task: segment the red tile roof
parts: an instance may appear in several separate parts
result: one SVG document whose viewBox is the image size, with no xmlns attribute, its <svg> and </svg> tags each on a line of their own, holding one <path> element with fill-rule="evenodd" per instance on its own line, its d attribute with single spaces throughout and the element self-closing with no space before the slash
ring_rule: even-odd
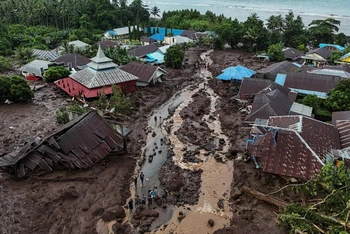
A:
<svg viewBox="0 0 350 234">
<path fill-rule="evenodd" d="M 319 173 L 326 161 L 326 157 L 331 154 L 332 149 L 340 149 L 340 143 L 337 129 L 332 125 L 310 118 L 303 116 L 274 116 L 269 118 L 268 126 L 271 127 L 265 135 L 260 137 L 258 144 L 250 143 L 248 149 L 252 155 L 255 155 L 259 160 L 261 168 L 266 172 L 305 179 L 309 179 Z"/>
</svg>

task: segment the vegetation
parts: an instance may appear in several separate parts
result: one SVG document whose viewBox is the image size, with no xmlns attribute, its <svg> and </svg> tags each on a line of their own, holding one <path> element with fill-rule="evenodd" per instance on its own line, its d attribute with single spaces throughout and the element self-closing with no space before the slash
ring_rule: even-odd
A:
<svg viewBox="0 0 350 234">
<path fill-rule="evenodd" d="M 114 85 L 112 85 L 112 93 L 109 99 L 107 96 L 104 90 L 103 90 L 98 99 L 94 102 L 97 107 L 103 109 L 107 109 L 112 112 L 115 112 L 123 114 L 128 114 L 130 113 L 132 108 L 132 104 L 130 100 L 126 98 L 121 89 L 120 86 Z"/>
<path fill-rule="evenodd" d="M 69 76 L 70 72 L 69 70 L 62 66 L 52 66 L 54 67 L 50 67 L 45 71 L 44 76 L 44 80 L 47 82 L 53 82 L 62 78 L 65 78 Z"/>
<path fill-rule="evenodd" d="M 183 61 L 185 53 L 185 49 L 183 45 L 176 44 L 176 45 L 171 46 L 167 49 L 167 53 L 166 53 L 164 58 L 165 62 L 165 65 L 168 67 L 177 68 L 181 68 Z"/>
<path fill-rule="evenodd" d="M 330 162 L 324 166 L 319 176 L 305 183 L 294 187 L 299 196 L 303 198 L 303 203 L 293 204 L 289 205 L 282 214 L 278 216 L 279 221 L 289 229 L 291 233 L 348 233 L 347 230 L 350 226 L 348 223 L 350 212 L 350 175 L 344 164 L 341 160 L 336 167 L 332 162 Z M 311 202 L 311 199 L 315 201 L 317 202 Z"/>
<path fill-rule="evenodd" d="M 0 77 L 0 103 L 4 103 L 7 100 L 17 102 L 24 102 L 28 101 L 32 99 L 34 95 L 32 91 L 26 81 L 22 78 L 18 76 L 14 76 L 10 77 Z"/>
<path fill-rule="evenodd" d="M 56 113 L 56 119 L 57 123 L 61 124 L 65 124 L 69 122 L 69 112 L 75 113 L 80 115 L 87 112 L 88 110 L 80 105 L 74 104 L 67 107 L 60 107 L 58 111 Z"/>
<path fill-rule="evenodd" d="M 0 56 L 0 72 L 5 72 L 11 69 L 11 67 L 10 60 L 2 56 Z"/>
<path fill-rule="evenodd" d="M 267 53 L 271 61 L 275 61 L 277 62 L 285 60 L 285 58 L 283 52 L 283 45 L 282 43 L 278 43 L 276 44 L 270 45 L 268 48 L 268 53 Z"/>
<path fill-rule="evenodd" d="M 107 57 L 112 59 L 114 63 L 118 64 L 119 65 L 124 65 L 130 62 L 131 61 L 137 61 L 137 58 L 134 56 L 130 55 L 126 49 L 127 48 L 114 47 L 111 47 L 104 49 L 104 52 Z"/>
<path fill-rule="evenodd" d="M 326 100 L 325 104 L 327 108 L 331 111 L 346 111 L 350 110 L 350 80 L 348 79 L 342 79 L 330 92 L 329 96 Z"/>
<path fill-rule="evenodd" d="M 317 115 L 315 116 L 318 117 L 330 117 L 331 115 L 331 111 L 327 108 L 325 103 L 326 101 L 326 99 L 319 98 L 315 95 L 308 95 L 299 101 L 302 104 L 309 106 L 313 108 L 313 114 Z"/>
<path fill-rule="evenodd" d="M 26 48 L 20 47 L 16 49 L 15 57 L 18 63 L 22 65 L 26 64 L 30 62 L 35 58 L 33 54 L 33 52 L 31 48 Z"/>
</svg>

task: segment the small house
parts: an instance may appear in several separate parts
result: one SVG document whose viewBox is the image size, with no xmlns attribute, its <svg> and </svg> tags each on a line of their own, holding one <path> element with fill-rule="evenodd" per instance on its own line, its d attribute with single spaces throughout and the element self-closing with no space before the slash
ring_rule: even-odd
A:
<svg viewBox="0 0 350 234">
<path fill-rule="evenodd" d="M 304 59 L 305 63 L 309 65 L 314 65 L 312 66 L 318 67 L 325 66 L 327 62 L 330 58 L 333 52 L 324 48 L 317 48 L 319 49 L 312 50 L 307 53 L 303 56 L 300 58 Z"/>
<path fill-rule="evenodd" d="M 34 60 L 24 65 L 20 70 L 22 75 L 26 77 L 27 75 L 32 74 L 36 76 L 37 77 L 41 77 L 42 79 L 44 75 L 44 71 L 48 69 L 50 65 L 54 65 L 55 63 L 44 60 Z"/>
<path fill-rule="evenodd" d="M 139 78 L 136 83 L 137 87 L 142 87 L 158 83 L 158 82 L 162 82 L 161 78 L 165 75 L 167 74 L 167 72 L 161 68 L 157 66 L 154 66 L 147 64 L 136 62 L 131 62 L 121 67 L 120 69 L 133 75 L 134 75 Z"/>
<path fill-rule="evenodd" d="M 265 68 L 263 68 L 257 71 L 257 78 L 268 79 L 274 81 L 277 74 L 282 73 L 293 72 L 297 72 L 307 70 L 313 69 L 312 68 L 305 66 L 303 66 L 295 62 L 287 61 L 283 61 L 281 62 L 275 63 Z"/>
<path fill-rule="evenodd" d="M 334 160 L 333 153 L 333 149 L 340 149 L 340 143 L 338 131 L 333 125 L 326 123 L 301 115 L 295 115 L 291 116 L 271 116 L 268 120 L 266 124 L 259 126 L 262 131 L 261 135 L 255 135 L 252 139 L 248 139 L 246 143 L 246 147 L 249 153 L 256 161 L 256 167 L 260 168 L 265 172 L 308 180 L 312 178 L 318 174 L 326 163 Z"/>
<path fill-rule="evenodd" d="M 155 43 L 158 41 L 152 38 L 148 37 L 143 36 L 145 37 L 141 37 L 140 42 L 141 40 L 141 45 L 144 46 L 154 43 Z"/>
<path fill-rule="evenodd" d="M 32 52 L 33 52 L 33 56 L 37 58 L 39 60 L 43 60 L 52 61 L 56 59 L 60 56 L 56 50 L 49 50 L 51 51 L 37 49 L 33 49 Z"/>
<path fill-rule="evenodd" d="M 323 48 L 331 51 L 343 51 L 346 49 L 342 46 L 334 44 L 330 44 L 320 43 L 319 46 L 319 48 Z"/>
<path fill-rule="evenodd" d="M 82 55 L 73 53 L 67 53 L 54 60 L 54 62 L 59 63 L 64 63 L 64 65 L 70 68 L 74 68 L 76 70 L 80 70 L 86 67 L 87 64 L 91 62 L 91 59 L 88 58 Z"/>
<path fill-rule="evenodd" d="M 158 46 L 155 44 L 150 44 L 148 45 L 135 47 L 129 50 L 129 53 L 139 58 L 143 58 L 148 54 L 150 54 L 158 50 Z"/>
<path fill-rule="evenodd" d="M 119 38 L 117 39 L 127 38 L 129 34 L 129 27 L 120 27 L 122 28 L 111 29 L 113 30 L 109 30 L 103 34 L 106 39 Z M 132 33 L 135 27 L 135 29 L 138 27 L 134 26 L 130 26 L 130 33 Z M 143 31 L 141 30 L 143 29 L 139 28 L 140 31 Z"/>
<path fill-rule="evenodd" d="M 179 36 L 175 36 L 165 37 L 164 40 L 165 44 L 171 45 L 178 44 L 194 42 L 194 40 L 183 36 L 177 35 Z"/>
<path fill-rule="evenodd" d="M 304 54 L 305 53 L 297 49 L 293 48 L 284 48 L 282 51 L 286 60 L 295 61 L 301 58 Z"/>
<path fill-rule="evenodd" d="M 98 43 L 98 44 L 103 50 L 109 48 L 113 48 L 117 46 L 117 43 L 111 40 L 103 40 Z"/>
</svg>

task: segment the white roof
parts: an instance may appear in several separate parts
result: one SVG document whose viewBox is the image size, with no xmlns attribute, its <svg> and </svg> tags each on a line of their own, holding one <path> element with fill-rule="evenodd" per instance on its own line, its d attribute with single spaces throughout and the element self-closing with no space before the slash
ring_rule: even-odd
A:
<svg viewBox="0 0 350 234">
<path fill-rule="evenodd" d="M 158 49 L 164 54 L 165 54 L 167 50 L 171 45 L 167 45 L 165 46 L 159 47 Z"/>
<path fill-rule="evenodd" d="M 75 40 L 75 41 L 68 42 L 69 45 L 72 45 L 77 48 L 84 48 L 90 45 L 84 42 L 79 40 Z"/>
<path fill-rule="evenodd" d="M 195 40 L 189 39 L 189 38 L 178 35 L 179 36 L 176 36 L 172 37 L 176 39 L 176 43 L 179 43 L 177 44 L 181 43 L 185 43 L 192 42 Z"/>
<path fill-rule="evenodd" d="M 117 36 L 123 35 L 125 35 L 129 34 L 129 30 L 128 27 L 123 27 L 121 28 L 117 28 L 112 30 L 116 33 Z M 136 25 L 134 26 L 130 26 L 130 31 L 132 32 L 135 26 L 135 29 L 137 29 L 137 26 Z M 141 27 L 140 29 L 139 27 L 139 31 L 142 31 Z"/>
<path fill-rule="evenodd" d="M 295 101 L 292 105 L 291 109 L 289 110 L 292 112 L 306 116 L 310 117 L 312 116 L 312 112 L 313 108 L 296 102 Z"/>
<path fill-rule="evenodd" d="M 33 49 L 33 55 L 37 58 L 41 60 L 48 60 L 52 61 L 60 57 L 60 55 L 54 50 L 49 51 L 37 49 Z"/>
<path fill-rule="evenodd" d="M 21 68 L 21 71 L 26 73 L 29 74 L 34 74 L 39 77 L 42 77 L 42 73 L 41 69 L 45 70 L 48 69 L 48 64 L 52 63 L 51 62 L 43 60 L 34 60 L 29 63 L 25 65 Z"/>
</svg>

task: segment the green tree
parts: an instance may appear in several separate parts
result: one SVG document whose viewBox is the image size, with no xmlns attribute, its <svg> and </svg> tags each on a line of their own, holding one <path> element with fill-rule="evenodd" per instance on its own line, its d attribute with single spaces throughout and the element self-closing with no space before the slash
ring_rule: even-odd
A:
<svg viewBox="0 0 350 234">
<path fill-rule="evenodd" d="M 305 26 L 301 17 L 299 15 L 295 18 L 293 13 L 291 11 L 290 13 L 286 15 L 284 20 L 283 37 L 283 41 L 285 46 L 287 47 L 291 47 L 295 48 L 300 45 L 302 44 L 306 46 L 308 42 L 308 38 L 306 33 Z"/>
<path fill-rule="evenodd" d="M 331 58 L 330 57 L 330 62 L 331 64 L 335 64 L 336 62 L 337 61 L 344 55 L 342 51 L 332 51 Z"/>
<path fill-rule="evenodd" d="M 282 34 L 284 26 L 284 20 L 282 16 L 281 15 L 275 16 L 273 15 L 269 17 L 267 21 L 267 27 L 271 32 L 270 40 L 272 44 L 278 43 L 278 42 L 282 41 Z"/>
<path fill-rule="evenodd" d="M 113 60 L 113 62 L 119 65 L 124 65 L 130 62 L 131 61 L 137 61 L 137 58 L 134 56 L 130 55 L 126 49 L 127 48 L 114 47 L 110 47 L 105 49 L 104 50 L 105 55 Z"/>
<path fill-rule="evenodd" d="M 232 48 L 236 48 L 239 43 L 242 42 L 243 32 L 243 27 L 241 23 L 236 19 L 232 21 L 223 22 L 223 23 L 216 26 L 215 31 L 223 42 L 228 43 L 231 47 Z"/>
<path fill-rule="evenodd" d="M 268 31 L 267 30 L 264 26 L 264 22 L 260 19 L 256 13 L 252 14 L 251 14 L 243 24 L 243 26 L 245 33 L 243 37 L 244 41 L 244 45 L 247 47 L 249 51 L 253 52 L 253 51 L 255 47 L 255 51 L 268 49 L 267 48 L 269 43 L 268 39 L 269 39 Z"/>
<path fill-rule="evenodd" d="M 331 112 L 326 108 L 325 103 L 325 99 L 318 98 L 316 95 L 308 95 L 299 101 L 302 104 L 309 106 L 313 108 L 313 113 L 317 116 L 323 116 L 327 117 L 331 116 Z"/>
<path fill-rule="evenodd" d="M 130 100 L 131 99 L 126 98 L 121 89 L 120 86 L 116 85 L 113 85 L 112 88 L 112 93 L 111 97 L 109 101 L 109 106 L 110 108 L 114 108 L 115 111 L 120 113 L 123 114 L 128 114 L 131 112 L 132 104 Z"/>
<path fill-rule="evenodd" d="M 155 7 L 152 7 L 151 11 L 151 15 L 153 15 L 153 17 L 160 17 L 159 12 L 160 14 L 160 10 L 157 6 L 153 6 Z"/>
<path fill-rule="evenodd" d="M 34 57 L 33 52 L 31 48 L 26 48 L 18 47 L 15 53 L 15 57 L 19 64 L 24 65 L 22 64 L 26 64 L 34 60 Z"/>
<path fill-rule="evenodd" d="M 5 100 L 10 98 L 10 86 L 11 88 L 10 78 L 1 76 L 0 79 L 0 103 L 5 103 L 3 102 L 7 101 Z"/>
<path fill-rule="evenodd" d="M 335 35 L 335 44 L 339 45 L 344 46 L 348 43 L 348 39 L 346 35 L 343 33 L 339 33 Z"/>
<path fill-rule="evenodd" d="M 2 56 L 0 56 L 0 72 L 2 72 L 9 71 L 11 68 L 10 60 Z"/>
<path fill-rule="evenodd" d="M 346 111 L 350 110 L 350 80 L 348 79 L 343 79 L 331 90 L 328 98 L 327 98 L 325 103 L 327 108 L 328 108 L 332 111 Z"/>
<path fill-rule="evenodd" d="M 165 55 L 165 65 L 168 67 L 177 68 L 181 68 L 183 61 L 185 53 L 184 48 L 180 45 L 174 45 L 169 47 L 166 54 Z"/>
<path fill-rule="evenodd" d="M 281 43 L 276 43 L 278 44 L 273 44 L 268 47 L 268 53 L 267 53 L 270 58 L 271 61 L 281 61 L 285 60 L 285 58 L 283 52 L 283 44 Z"/>
<path fill-rule="evenodd" d="M 1 77 L 0 80 L 1 87 L 1 93 L 0 98 L 2 102 L 7 99 L 11 101 L 18 102 L 24 102 L 28 101 L 33 98 L 34 95 L 27 82 L 22 77 L 18 76 L 14 76 L 10 78 L 6 77 Z"/>
<path fill-rule="evenodd" d="M 64 78 L 68 77 L 70 73 L 69 70 L 62 66 L 52 66 L 54 67 L 50 67 L 45 71 L 44 76 L 44 78 L 46 82 L 53 82 L 62 78 Z"/>
<path fill-rule="evenodd" d="M 308 30 L 310 34 L 311 43 L 315 46 L 317 46 L 321 43 L 334 43 L 334 33 L 339 31 L 338 25 L 339 26 L 341 22 L 332 18 L 328 18 L 324 20 L 314 20 L 309 24 L 309 28 Z"/>
</svg>

